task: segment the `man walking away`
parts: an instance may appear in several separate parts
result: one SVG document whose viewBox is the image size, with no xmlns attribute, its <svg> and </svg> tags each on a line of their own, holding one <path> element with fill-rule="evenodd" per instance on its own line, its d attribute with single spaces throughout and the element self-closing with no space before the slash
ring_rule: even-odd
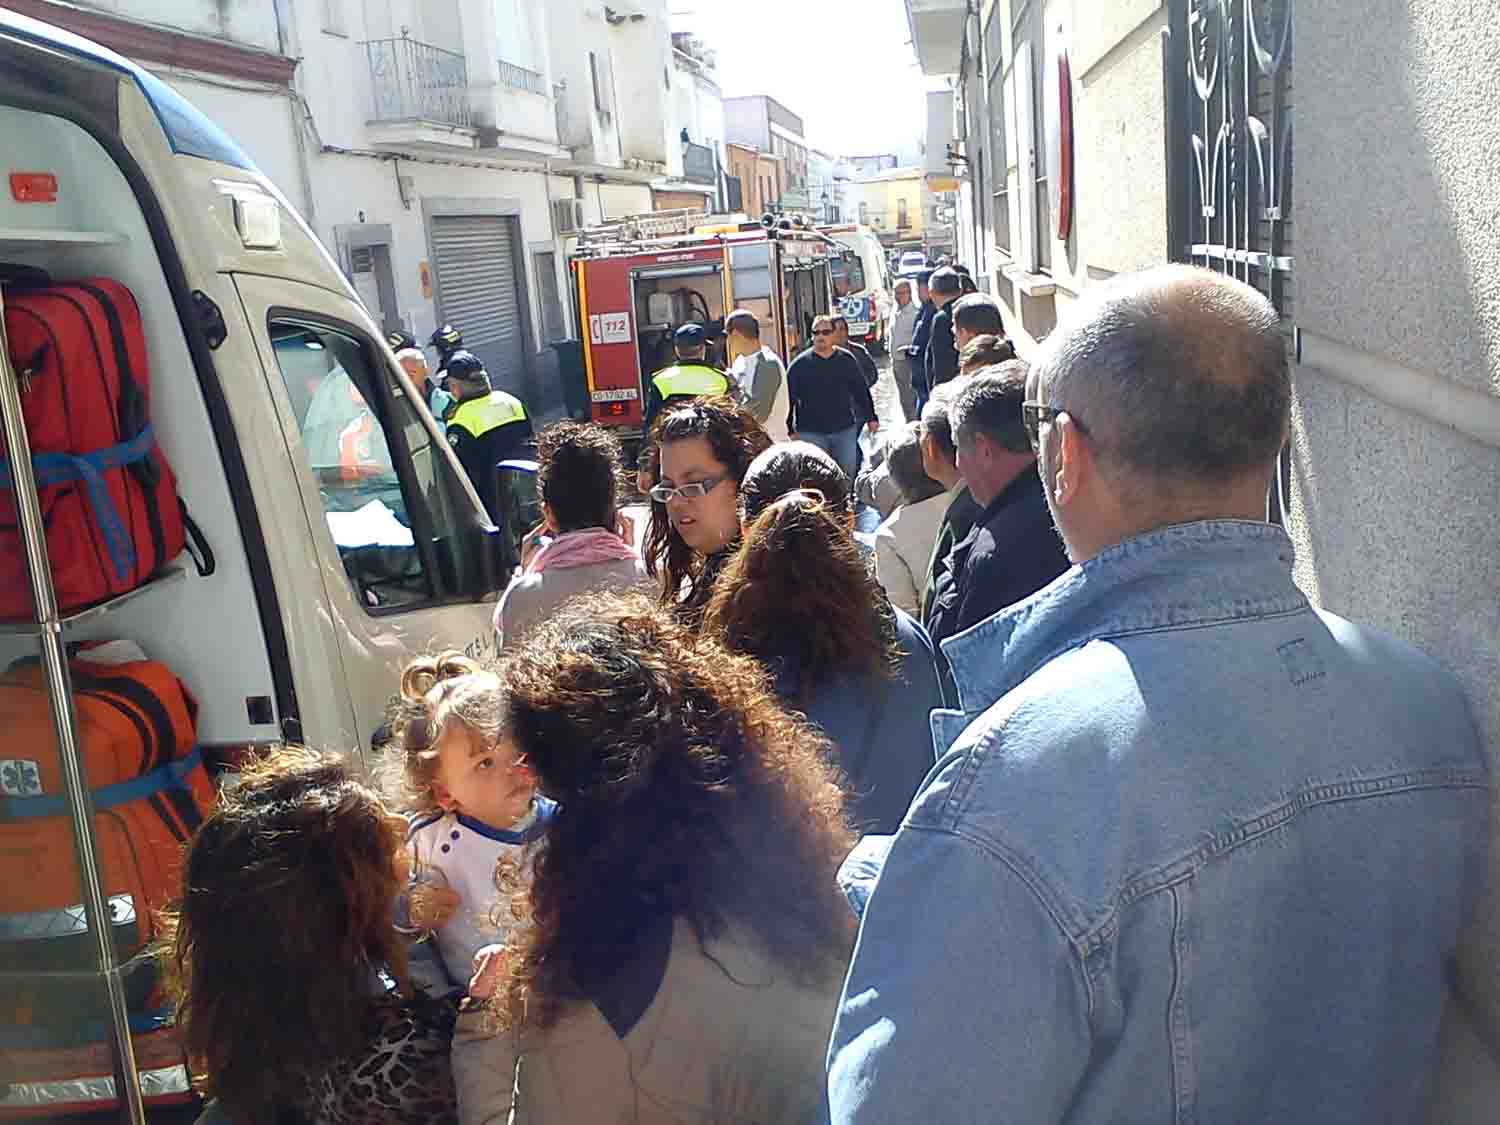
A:
<svg viewBox="0 0 1500 1125">
<path fill-rule="evenodd" d="M 947 502 L 921 586 L 921 608 L 924 627 L 931 611 L 935 592 L 944 573 L 952 548 L 966 537 L 981 514 L 981 509 L 966 486 L 957 467 L 957 451 L 952 434 L 949 412 L 952 400 L 963 384 L 955 381 L 938 390 L 923 408 L 920 444 L 924 472 L 943 486 Z"/>
<path fill-rule="evenodd" d="M 895 283 L 894 292 L 895 306 L 891 314 L 887 330 L 893 378 L 896 385 L 903 415 L 908 422 L 916 420 L 919 415 L 913 383 L 912 360 L 909 350 L 915 333 L 920 310 L 912 298 L 913 284 L 910 278 L 902 278 Z"/>
<path fill-rule="evenodd" d="M 859 427 L 864 424 L 872 433 L 879 429 L 870 390 L 853 355 L 833 345 L 835 332 L 832 316 L 820 315 L 814 319 L 812 326 L 813 346 L 796 357 L 788 369 L 787 378 L 790 401 L 787 429 L 793 438 L 810 442 L 831 455 L 851 481 L 856 477 Z"/>
<path fill-rule="evenodd" d="M 980 335 L 992 335 L 1005 339 L 1005 332 L 998 302 L 988 294 L 972 293 L 960 298 L 952 304 L 951 313 L 955 347 L 961 353 L 968 343 Z"/>
<path fill-rule="evenodd" d="M 1026 387 L 1026 364 L 1012 360 L 968 380 L 948 410 L 957 451 L 957 467 L 981 513 L 970 533 L 953 547 L 929 607 L 929 630 L 935 646 L 1043 588 L 1068 569 L 1068 561 L 1053 525 L 1021 413 Z"/>
<path fill-rule="evenodd" d="M 457 401 L 448 419 L 446 433 L 449 441 L 491 517 L 498 525 L 501 517 L 497 464 L 502 460 L 524 458 L 529 454 L 534 431 L 525 407 L 520 399 L 506 392 L 492 388 L 490 378 L 477 356 L 461 348 L 447 358 L 446 372 L 448 389 Z"/>
<path fill-rule="evenodd" d="M 849 333 L 849 322 L 844 316 L 836 314 L 831 318 L 835 329 L 834 345 L 851 353 L 855 358 L 868 387 L 873 389 L 879 378 L 879 370 L 872 356 L 864 345 L 852 340 Z"/>
<path fill-rule="evenodd" d="M 1437 1075 L 1439 1028 L 1459 930 L 1470 913 L 1484 859 L 1488 782 L 1469 708 L 1453 676 L 1406 643 L 1314 608 L 1291 579 L 1293 543 L 1265 519 L 1266 495 L 1287 430 L 1290 389 L 1284 339 L 1269 301 L 1243 282 L 1179 265 L 1124 278 L 1085 299 L 1040 348 L 1024 409 L 1050 507 L 1075 568 L 1040 595 L 945 642 L 963 710 L 933 719 L 941 760 L 890 846 L 868 904 L 830 1048 L 831 1119 L 836 1123 L 921 1120 L 1036 1122 L 1273 1122 L 1294 1125 L 1424 1121 Z"/>
<path fill-rule="evenodd" d="M 705 334 L 702 324 L 686 323 L 677 329 L 674 335 L 674 348 L 677 362 L 655 373 L 650 379 L 644 427 L 648 433 L 655 417 L 665 404 L 696 398 L 730 393 L 730 382 L 726 374 L 707 364 Z"/>
<path fill-rule="evenodd" d="M 960 295 L 961 288 L 958 274 L 953 269 L 945 268 L 933 272 L 930 285 L 931 297 L 936 310 L 933 316 L 925 358 L 925 373 L 928 387 L 934 389 L 958 375 L 958 356 L 953 335 L 951 305 Z"/>
<path fill-rule="evenodd" d="M 929 286 L 930 276 L 929 272 L 917 275 L 917 298 L 919 305 L 918 320 L 908 352 L 911 359 L 913 384 L 916 397 L 917 413 L 919 417 L 931 390 L 926 374 L 926 353 L 930 338 L 932 320 L 937 310 L 932 300 Z"/>
<path fill-rule="evenodd" d="M 747 309 L 736 309 L 725 320 L 727 351 L 731 361 L 730 376 L 738 388 L 747 409 L 762 427 L 769 427 L 772 418 L 784 419 L 787 411 L 787 396 L 785 384 L 785 368 L 775 352 L 761 343 L 759 320 Z M 786 434 L 772 434 L 774 440 L 785 440 Z"/>
</svg>

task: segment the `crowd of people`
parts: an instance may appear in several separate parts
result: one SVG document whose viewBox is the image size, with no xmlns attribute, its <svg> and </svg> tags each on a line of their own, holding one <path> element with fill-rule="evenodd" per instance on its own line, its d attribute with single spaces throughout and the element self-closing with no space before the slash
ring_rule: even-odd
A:
<svg viewBox="0 0 1500 1125">
<path fill-rule="evenodd" d="M 619 444 L 596 426 L 565 422 L 538 435 L 544 522 L 495 614 L 501 656 L 489 666 L 452 655 L 415 661 L 400 684 L 379 788 L 338 755 L 287 749 L 253 764 L 193 839 L 163 954 L 185 1041 L 222 1120 L 543 1122 L 1228 1121 L 1415 1121 L 1432 1098 L 1444 1001 L 1481 876 L 1489 782 L 1468 708 L 1452 676 L 1403 643 L 1315 608 L 1291 580 L 1291 541 L 1266 518 L 1266 493 L 1289 425 L 1290 376 L 1275 313 L 1249 286 L 1208 271 L 1170 266 L 1091 290 L 1026 363 L 1015 357 L 997 305 L 951 268 L 897 287 L 892 370 L 905 418 L 873 456 L 895 496 L 869 547 L 856 533 L 858 430 L 876 421 L 865 366 L 826 316 L 782 379 L 749 320 L 730 318 L 742 395 L 660 393 L 638 471 L 651 505 L 642 530 L 621 517 Z M 764 425 L 784 389 L 790 440 L 774 441 Z"/>
</svg>

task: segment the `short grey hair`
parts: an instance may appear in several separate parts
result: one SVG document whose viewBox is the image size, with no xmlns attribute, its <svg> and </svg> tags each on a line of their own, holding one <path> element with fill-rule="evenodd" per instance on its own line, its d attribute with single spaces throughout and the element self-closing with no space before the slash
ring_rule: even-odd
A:
<svg viewBox="0 0 1500 1125">
<path fill-rule="evenodd" d="M 1154 269 L 1117 279 L 1077 306 L 1075 316 L 1048 336 L 1036 358 L 1037 382 L 1046 404 L 1073 414 L 1108 468 L 1172 485 L 1220 484 L 1271 466 L 1285 439 L 1290 401 L 1288 361 L 1276 311 L 1265 296 L 1245 283 L 1201 268 L 1178 265 Z"/>
</svg>

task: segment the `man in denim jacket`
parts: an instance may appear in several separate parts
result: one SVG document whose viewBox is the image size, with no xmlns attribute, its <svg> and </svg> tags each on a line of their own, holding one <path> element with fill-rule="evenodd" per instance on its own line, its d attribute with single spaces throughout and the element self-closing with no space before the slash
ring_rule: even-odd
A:
<svg viewBox="0 0 1500 1125">
<path fill-rule="evenodd" d="M 1208 272 L 1172 266 L 1111 285 L 1047 340 L 1029 379 L 1026 413 L 1053 515 L 1075 565 L 1047 588 L 945 642 L 963 711 L 933 717 L 940 761 L 892 842 L 866 841 L 844 875 L 858 900 L 872 888 L 830 1048 L 830 1101 L 834 1122 L 1408 1122 L 1420 1120 L 1432 1094 L 1446 977 L 1481 872 L 1487 788 L 1475 728 L 1454 679 L 1401 641 L 1314 609 L 1291 581 L 1292 543 L 1262 518 L 1268 482 L 1286 431 L 1290 380 L 1274 311 L 1254 289 Z"/>
</svg>

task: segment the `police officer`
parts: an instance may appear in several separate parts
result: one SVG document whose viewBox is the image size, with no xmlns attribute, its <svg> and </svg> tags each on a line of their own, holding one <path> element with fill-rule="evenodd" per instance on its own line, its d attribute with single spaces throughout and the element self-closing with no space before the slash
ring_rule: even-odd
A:
<svg viewBox="0 0 1500 1125">
<path fill-rule="evenodd" d="M 650 380 L 644 423 L 648 433 L 657 413 L 668 403 L 699 397 L 729 394 L 731 385 L 729 378 L 722 372 L 707 363 L 704 327 L 700 324 L 690 322 L 679 327 L 674 335 L 674 345 L 677 362 L 655 373 Z"/>
<path fill-rule="evenodd" d="M 450 357 L 464 347 L 463 337 L 459 331 L 450 324 L 446 323 L 433 332 L 428 343 L 438 353 L 438 362 L 433 377 L 435 383 L 441 384 Z"/>
<path fill-rule="evenodd" d="M 521 400 L 506 392 L 493 389 L 482 362 L 470 352 L 460 349 L 448 356 L 446 367 L 447 387 L 458 402 L 447 420 L 447 438 L 494 521 L 500 521 L 498 461 L 528 456 L 533 433 L 532 424 Z"/>
</svg>

